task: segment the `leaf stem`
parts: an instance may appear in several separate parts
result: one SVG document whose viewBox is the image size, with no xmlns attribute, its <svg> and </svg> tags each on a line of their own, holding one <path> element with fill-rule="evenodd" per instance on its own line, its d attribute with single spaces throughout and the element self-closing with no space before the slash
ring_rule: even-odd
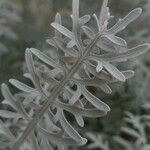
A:
<svg viewBox="0 0 150 150">
<path fill-rule="evenodd" d="M 101 34 L 100 32 L 99 32 L 90 44 L 85 48 L 84 53 L 72 68 L 69 72 L 60 83 L 53 91 L 51 94 L 51 95 L 48 99 L 43 105 L 40 109 L 35 116 L 32 121 L 29 122 L 26 128 L 23 133 L 19 138 L 14 144 L 12 147 L 12 150 L 18 150 L 19 148 L 22 144 L 27 138 L 32 131 L 33 130 L 34 130 L 36 126 L 43 116 L 46 110 L 48 109 L 52 102 L 53 101 L 57 98 L 59 94 L 68 82 L 70 80 L 80 67 L 84 59 L 88 56 L 91 51 L 93 47 L 96 43 L 99 38 L 100 38 Z"/>
</svg>

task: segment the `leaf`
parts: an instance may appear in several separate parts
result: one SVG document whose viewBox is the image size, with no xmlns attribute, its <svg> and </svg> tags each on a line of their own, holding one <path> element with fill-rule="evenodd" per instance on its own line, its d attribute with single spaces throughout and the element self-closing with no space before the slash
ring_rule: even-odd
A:
<svg viewBox="0 0 150 150">
<path fill-rule="evenodd" d="M 88 27 L 86 26 L 82 26 L 82 28 L 85 34 L 91 39 L 93 39 L 95 37 L 95 33 Z"/>
<path fill-rule="evenodd" d="M 74 93 L 70 100 L 69 99 L 69 104 L 71 104 L 71 105 L 76 103 L 76 101 L 78 101 L 81 95 L 81 91 L 80 88 L 77 88 L 77 89 Z"/>
<path fill-rule="evenodd" d="M 86 65 L 86 69 L 87 69 L 89 73 L 100 79 L 108 82 L 109 81 L 112 79 L 112 76 L 105 71 L 102 70 L 102 71 L 98 73 L 98 71 L 97 73 L 95 68 L 97 67 L 92 64 L 88 62 Z"/>
<path fill-rule="evenodd" d="M 1 87 L 2 94 L 4 98 L 8 101 L 9 101 L 10 104 L 12 108 L 15 108 L 13 109 L 17 110 L 17 106 L 14 98 L 6 84 L 2 84 Z"/>
<path fill-rule="evenodd" d="M 61 16 L 58 12 L 55 17 L 55 23 L 62 24 L 61 17 Z M 61 39 L 62 39 L 62 34 L 56 30 L 55 31 L 55 37 Z"/>
<path fill-rule="evenodd" d="M 56 44 L 54 40 L 55 39 L 47 39 L 46 42 L 50 45 L 56 48 L 57 48 Z"/>
<path fill-rule="evenodd" d="M 55 126 L 55 121 L 54 120 L 55 116 L 51 110 L 50 109 L 46 112 L 48 113 L 44 116 L 47 117 L 48 117 L 48 125 L 50 122 L 50 126 L 52 126 L 52 127 L 55 131 L 59 131 L 60 133 L 61 129 L 56 125 Z M 46 117 L 46 119 L 47 119 L 47 118 Z"/>
<path fill-rule="evenodd" d="M 111 28 L 105 33 L 108 34 L 115 34 L 121 31 L 126 28 L 126 26 L 138 18 L 142 12 L 142 9 L 141 8 L 137 8 L 133 10 L 129 13 L 129 14 L 119 21 Z"/>
<path fill-rule="evenodd" d="M 85 79 L 86 83 L 84 81 L 84 83 L 80 81 L 81 83 L 86 84 L 87 82 L 87 85 L 91 85 L 91 86 L 93 85 L 94 87 L 94 83 L 97 87 L 98 86 L 97 83 L 99 84 L 101 80 L 102 84 L 103 83 L 102 80 L 106 82 L 107 83 L 112 83 L 120 81 L 120 80 L 117 79 L 105 71 L 102 70 L 101 72 L 97 73 L 95 70 L 95 66 L 90 63 L 89 63 L 85 66 L 87 66 L 88 71 L 96 77 L 94 80 L 86 80 Z M 128 71 L 123 71 L 121 72 L 125 77 L 127 79 L 131 78 L 132 76 L 133 78 L 134 72 L 130 70 L 126 70 Z M 98 80 L 99 78 L 100 80 Z"/>
<path fill-rule="evenodd" d="M 55 78 L 51 77 L 52 76 L 48 73 L 50 72 L 44 72 L 39 70 L 38 73 L 39 77 L 41 80 L 42 81 L 43 81 L 51 85 L 54 85 L 55 86 L 59 84 L 59 80 L 58 82 Z"/>
<path fill-rule="evenodd" d="M 125 82 L 126 79 L 122 72 L 121 72 L 115 67 L 109 63 L 107 62 L 103 62 L 103 65 L 110 74 L 114 77 L 120 81 Z"/>
<path fill-rule="evenodd" d="M 56 101 L 55 104 L 56 106 L 61 108 L 73 114 L 81 115 L 86 117 L 90 117 L 93 118 L 94 117 L 95 118 L 100 117 L 106 115 L 106 112 L 98 109 L 89 109 L 78 107 L 73 106 L 71 105 Z"/>
<path fill-rule="evenodd" d="M 30 48 L 30 51 L 42 61 L 48 65 L 49 65 L 53 67 L 60 68 L 59 64 L 57 63 L 59 62 L 56 62 L 51 58 L 46 55 L 42 52 L 34 48 Z"/>
<path fill-rule="evenodd" d="M 66 28 L 61 25 L 57 23 L 53 23 L 51 24 L 52 26 L 53 27 L 61 33 L 67 37 L 71 39 L 74 39 L 74 34 Z"/>
<path fill-rule="evenodd" d="M 98 61 L 98 64 L 96 68 L 96 71 L 99 72 L 103 69 L 103 63 L 100 61 Z"/>
<path fill-rule="evenodd" d="M 91 133 L 87 133 L 86 135 L 90 138 L 90 140 L 94 141 L 92 142 L 97 141 L 97 139 L 96 135 Z"/>
<path fill-rule="evenodd" d="M 81 86 L 81 89 L 82 93 L 89 102 L 97 108 L 103 111 L 107 111 L 105 112 L 109 111 L 110 111 L 110 110 L 109 106 L 96 97 L 92 94 L 83 86 Z"/>
<path fill-rule="evenodd" d="M 144 45 L 140 45 L 125 51 L 126 52 L 118 53 L 112 53 L 100 55 L 98 56 L 99 55 L 95 55 L 91 56 L 91 58 L 93 57 L 94 59 L 99 60 L 103 59 L 103 60 L 111 62 L 121 62 L 126 60 L 129 59 L 137 57 L 142 54 L 146 52 L 150 49 L 150 44 L 142 44 Z"/>
<path fill-rule="evenodd" d="M 26 60 L 26 62 L 28 70 L 32 77 L 33 81 L 34 84 L 37 89 L 38 87 L 38 90 L 41 90 L 40 82 L 38 77 L 37 74 L 36 69 L 35 71 L 34 63 L 31 51 L 29 50 L 31 49 L 27 49 L 26 52 L 25 56 Z"/>
<path fill-rule="evenodd" d="M 84 121 L 82 117 L 83 116 L 78 115 L 74 115 L 77 122 L 80 127 L 84 127 Z"/>
<path fill-rule="evenodd" d="M 10 105 L 12 108 L 20 113 L 20 115 L 23 115 L 21 116 L 27 120 L 31 120 L 30 119 L 28 116 L 28 115 L 24 109 L 20 101 L 17 101 L 17 97 L 14 97 L 11 93 L 8 87 L 6 86 L 8 85 L 2 84 L 1 88 L 3 96 L 5 99 L 2 103 L 5 104 Z"/>
<path fill-rule="evenodd" d="M 113 43 L 120 46 L 126 47 L 127 45 L 126 41 L 121 38 L 114 35 L 105 35 L 105 37 Z"/>
<path fill-rule="evenodd" d="M 90 15 L 85 15 L 79 19 L 79 24 L 82 26 L 90 21 L 91 17 Z"/>
<path fill-rule="evenodd" d="M 134 71 L 130 70 L 126 70 L 128 71 L 122 71 L 122 74 L 125 76 L 126 80 L 132 78 L 134 75 L 135 74 Z M 111 78 L 113 79 L 109 79 L 111 80 L 108 82 L 113 83 L 119 82 L 117 81 L 119 80 L 115 78 Z"/>
<path fill-rule="evenodd" d="M 127 148 L 131 147 L 130 141 L 129 143 L 126 139 L 125 141 L 124 139 L 117 136 L 115 136 L 114 138 L 114 142 L 115 141 L 124 147 Z"/>
<path fill-rule="evenodd" d="M 2 134 L 6 136 L 12 140 L 16 139 L 15 138 L 12 134 L 10 130 L 9 131 L 9 127 L 8 129 L 0 119 L 0 134 Z"/>
<path fill-rule="evenodd" d="M 108 52 L 112 52 L 119 51 L 120 49 L 120 47 L 126 47 L 127 45 L 126 41 L 121 38 L 114 35 L 110 35 L 106 34 L 107 35 L 103 34 L 105 35 L 101 36 L 101 38 L 97 41 L 96 46 Z M 85 26 L 82 27 L 82 28 L 84 32 L 87 36 L 88 38 L 93 39 L 94 39 L 95 35 L 95 34 L 89 27 Z M 86 42 L 89 43 L 89 42 L 90 41 Z"/>
<path fill-rule="evenodd" d="M 80 127 L 84 127 L 84 120 L 82 115 L 80 114 L 74 114 L 74 116 L 77 122 Z M 75 104 L 74 102 L 74 106 L 78 107 L 83 108 L 84 106 L 80 100 L 78 100 L 78 102 L 77 100 Z"/>
<path fill-rule="evenodd" d="M 75 46 L 76 45 L 76 41 L 74 39 L 72 40 L 69 42 L 68 41 L 67 48 L 71 48 Z"/>
<path fill-rule="evenodd" d="M 100 31 L 101 29 L 100 22 L 96 14 L 93 14 L 93 16 L 96 22 L 98 30 Z"/>
<path fill-rule="evenodd" d="M 23 84 L 25 83 L 21 83 L 20 81 L 14 79 L 10 79 L 9 82 L 14 86 L 22 91 L 30 93 L 34 92 L 38 92 L 33 88 L 29 87 L 30 86 Z"/>
<path fill-rule="evenodd" d="M 112 92 L 111 88 L 106 84 L 100 84 L 99 86 L 102 90 L 104 92 L 108 94 L 111 94 Z"/>
<path fill-rule="evenodd" d="M 108 82 L 105 82 L 97 77 L 93 77 L 93 78 L 81 80 L 77 79 L 74 79 L 74 81 L 80 84 L 87 86 L 95 86 L 101 88 L 101 90 L 108 94 L 111 94 L 112 92 L 112 91 L 108 85 L 106 83 Z M 113 82 L 115 82 L 119 81 L 115 79 L 112 80 L 116 80 Z M 112 82 L 111 80 L 110 83 Z"/>
<path fill-rule="evenodd" d="M 104 26 L 109 18 L 110 17 L 109 14 L 109 8 L 107 7 L 108 3 L 108 0 L 103 0 L 103 4 L 101 10 L 99 20 L 99 24 L 100 22 L 101 26 Z"/>
<path fill-rule="evenodd" d="M 80 114 L 74 114 L 75 118 L 77 122 L 80 127 L 84 127 L 84 120 L 82 115 Z M 78 102 L 77 100 L 75 104 L 74 102 L 74 106 L 81 108 L 85 107 L 84 106 L 80 100 L 78 100 Z"/>
<path fill-rule="evenodd" d="M 121 61 L 125 59 L 130 59 L 138 56 L 141 55 L 146 52 L 150 49 L 150 44 L 142 44 L 144 45 L 140 45 L 131 49 L 130 49 L 127 51 L 123 53 L 121 53 L 113 57 L 110 57 L 109 60 L 110 62 L 117 61 Z"/>
<path fill-rule="evenodd" d="M 131 78 L 135 75 L 134 71 L 130 70 L 126 70 L 128 71 L 122 71 L 122 72 L 124 75 L 126 79 L 130 79 Z"/>
<path fill-rule="evenodd" d="M 73 57 L 77 57 L 78 55 L 78 53 L 75 49 L 71 48 L 67 48 L 66 49 L 65 44 L 62 40 L 55 38 L 54 39 L 54 40 L 59 49 L 61 50 L 68 55 Z"/>
<path fill-rule="evenodd" d="M 76 20 L 79 18 L 79 0 L 73 0 L 72 5 L 73 16 L 74 16 Z"/>
<path fill-rule="evenodd" d="M 104 36 L 102 37 L 101 38 L 96 44 L 97 47 L 102 49 L 107 52 L 115 52 L 116 50 L 116 48 L 115 48 L 117 45 L 113 43 L 105 37 Z"/>
<path fill-rule="evenodd" d="M 125 82 L 126 79 L 122 72 L 121 72 L 115 67 L 109 63 L 105 61 L 103 61 L 103 65 L 106 70 L 114 77 L 120 81 Z M 88 68 L 90 72 L 99 78 L 109 80 L 110 80 L 112 79 L 108 76 L 106 77 L 105 78 L 103 74 L 98 74 L 94 72 L 92 67 L 88 66 L 91 68 Z M 96 59 L 97 62 L 97 59 L 99 59 L 101 62 L 102 60 L 98 58 L 94 56 L 94 58 L 92 55 L 91 59 L 92 58 Z M 98 76 L 101 75 L 102 75 L 102 78 Z M 108 77 L 108 79 L 106 78 Z"/>
<path fill-rule="evenodd" d="M 40 144 L 40 148 L 43 150 L 54 150 L 49 142 L 49 138 L 48 138 L 45 136 L 41 135 L 42 137 Z"/>
<path fill-rule="evenodd" d="M 17 119 L 22 118 L 20 114 L 16 113 L 10 111 L 0 110 L 0 116 L 4 118 L 13 118 L 19 120 Z"/>
<path fill-rule="evenodd" d="M 121 130 L 126 133 L 136 138 L 140 138 L 141 135 L 135 130 L 131 128 L 127 127 L 122 127 Z"/>
<path fill-rule="evenodd" d="M 34 82 L 32 76 L 28 73 L 24 73 L 23 76 L 28 79 L 33 83 Z"/>
<path fill-rule="evenodd" d="M 61 137 L 59 134 L 55 133 L 48 132 L 48 131 L 40 127 L 38 127 L 39 131 L 50 140 L 54 142 L 55 144 L 57 140 L 58 145 L 59 143 L 63 145 L 69 145 L 67 146 L 72 145 L 70 146 L 75 145 L 81 145 L 81 142 L 80 142 L 68 137 Z"/>
<path fill-rule="evenodd" d="M 32 142 L 32 149 L 35 150 L 40 150 L 39 143 L 38 145 L 38 140 L 34 133 L 31 133 L 30 138 L 30 139 Z"/>
<path fill-rule="evenodd" d="M 67 44 L 67 48 L 71 48 L 76 45 L 75 38 L 74 34 L 66 28 L 61 25 L 56 23 L 52 23 L 51 25 L 57 30 L 61 33 L 67 37 L 71 39 L 71 41 Z"/>
<path fill-rule="evenodd" d="M 59 109 L 58 108 L 59 113 L 59 117 L 61 125 L 68 135 L 77 141 L 81 143 L 81 145 L 82 145 L 86 144 L 87 140 L 86 139 L 81 137 L 78 133 L 69 123 L 66 119 L 63 113 L 63 110 Z"/>
</svg>

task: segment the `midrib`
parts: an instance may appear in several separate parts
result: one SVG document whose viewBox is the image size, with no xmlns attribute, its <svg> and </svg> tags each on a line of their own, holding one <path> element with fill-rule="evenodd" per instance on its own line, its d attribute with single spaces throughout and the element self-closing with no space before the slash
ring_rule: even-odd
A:
<svg viewBox="0 0 150 150">
<path fill-rule="evenodd" d="M 47 102 L 46 100 L 45 102 L 41 108 L 37 113 L 31 122 L 29 122 L 26 128 L 23 133 L 20 137 L 14 144 L 12 148 L 12 150 L 18 150 L 19 148 L 23 143 L 32 131 L 43 116 L 45 112 L 49 107 L 51 104 L 51 102 L 55 100 L 58 96 L 62 90 L 68 82 L 70 80 L 80 67 L 85 58 L 87 57 L 95 44 L 100 37 L 101 33 L 99 32 L 96 36 L 94 40 L 91 43 L 85 50 L 82 57 L 80 58 L 72 68 L 70 71 L 59 84 L 56 88 L 55 87 L 49 98 Z"/>
</svg>

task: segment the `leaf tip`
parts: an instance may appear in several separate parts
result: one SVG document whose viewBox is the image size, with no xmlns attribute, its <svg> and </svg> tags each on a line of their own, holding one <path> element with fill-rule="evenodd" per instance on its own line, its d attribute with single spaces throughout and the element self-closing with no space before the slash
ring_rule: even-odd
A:
<svg viewBox="0 0 150 150">
<path fill-rule="evenodd" d="M 14 84 L 12 83 L 16 80 L 12 79 L 9 79 L 9 83 L 12 84 Z"/>
<path fill-rule="evenodd" d="M 140 46 L 143 46 L 144 52 L 148 52 L 146 51 L 150 50 L 150 44 L 148 43 L 146 43 Z"/>
<path fill-rule="evenodd" d="M 150 43 L 146 43 L 145 45 L 147 45 L 147 49 L 150 49 Z"/>
<path fill-rule="evenodd" d="M 1 85 L 1 90 L 3 90 L 6 86 L 5 82 L 4 84 L 3 82 Z"/>
<path fill-rule="evenodd" d="M 86 138 L 82 138 L 81 145 L 85 145 L 87 143 L 87 139 Z"/>
<path fill-rule="evenodd" d="M 54 27 L 58 24 L 54 22 L 50 24 L 52 25 L 50 26 Z"/>
<path fill-rule="evenodd" d="M 25 53 L 29 53 L 30 49 L 31 48 L 26 48 L 26 49 Z"/>
<path fill-rule="evenodd" d="M 107 113 L 111 111 L 111 109 L 106 103 L 105 105 L 105 109 L 102 111 L 105 111 L 105 115 L 107 115 Z"/>
<path fill-rule="evenodd" d="M 141 12 L 142 14 L 142 8 L 136 8 L 136 10 L 140 16 Z"/>
<path fill-rule="evenodd" d="M 57 17 L 60 17 L 60 13 L 58 11 L 56 14 Z"/>
</svg>

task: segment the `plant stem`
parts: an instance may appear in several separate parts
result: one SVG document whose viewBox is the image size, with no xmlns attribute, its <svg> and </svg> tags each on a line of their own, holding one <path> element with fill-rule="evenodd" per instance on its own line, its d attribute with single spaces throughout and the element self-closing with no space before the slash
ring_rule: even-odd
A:
<svg viewBox="0 0 150 150">
<path fill-rule="evenodd" d="M 75 64 L 69 72 L 60 83 L 53 91 L 51 94 L 51 95 L 48 100 L 49 101 L 45 101 L 45 102 L 41 108 L 37 113 L 31 122 L 29 122 L 25 130 L 18 140 L 16 141 L 12 147 L 12 150 L 18 150 L 19 148 L 23 143 L 32 131 L 36 126 L 43 116 L 45 112 L 49 107 L 50 106 L 52 101 L 53 101 L 57 98 L 59 94 L 68 82 L 70 80 L 80 67 L 85 58 L 88 56 L 91 51 L 93 47 L 96 43 L 99 38 L 100 38 L 101 34 L 102 33 L 98 33 L 91 43 L 87 46 L 84 52 L 84 53 Z"/>
</svg>

